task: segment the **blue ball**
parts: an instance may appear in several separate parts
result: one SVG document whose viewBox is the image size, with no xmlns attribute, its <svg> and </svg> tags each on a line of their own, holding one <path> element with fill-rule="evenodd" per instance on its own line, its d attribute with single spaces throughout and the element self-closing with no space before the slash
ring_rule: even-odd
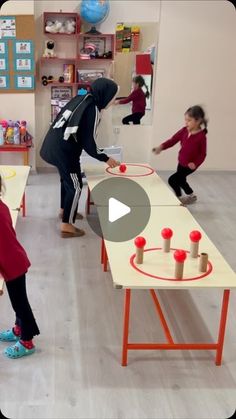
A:
<svg viewBox="0 0 236 419">
<path fill-rule="evenodd" d="M 80 8 L 80 14 L 82 19 L 88 23 L 95 24 L 101 23 L 107 16 L 110 8 L 108 0 L 82 0 Z"/>
</svg>

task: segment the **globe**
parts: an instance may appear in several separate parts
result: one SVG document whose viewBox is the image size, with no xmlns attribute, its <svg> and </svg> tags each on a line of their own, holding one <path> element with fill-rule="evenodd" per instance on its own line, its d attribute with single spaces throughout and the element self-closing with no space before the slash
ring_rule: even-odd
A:
<svg viewBox="0 0 236 419">
<path fill-rule="evenodd" d="M 109 12 L 110 7 L 109 4 L 109 0 L 82 0 L 80 8 L 80 14 L 82 19 L 86 22 L 94 25 L 102 22 L 107 16 Z"/>
</svg>

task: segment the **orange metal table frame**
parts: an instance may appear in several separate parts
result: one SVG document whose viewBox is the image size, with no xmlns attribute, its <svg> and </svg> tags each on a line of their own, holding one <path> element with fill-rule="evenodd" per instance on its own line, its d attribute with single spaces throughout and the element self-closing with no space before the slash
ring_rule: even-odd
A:
<svg viewBox="0 0 236 419">
<path fill-rule="evenodd" d="M 154 289 L 150 289 L 150 293 L 152 298 L 162 327 L 167 341 L 166 343 L 159 343 L 129 342 L 130 309 L 131 307 L 131 289 L 125 289 L 124 309 L 123 332 L 122 357 L 121 366 L 127 366 L 128 358 L 128 351 L 133 350 L 216 350 L 215 365 L 220 366 L 222 362 L 222 358 L 226 325 L 230 291 L 227 289 L 223 291 L 223 296 L 221 310 L 221 314 L 219 326 L 217 342 L 207 343 L 175 343 L 161 307 L 161 305 L 158 299 L 156 291 Z M 103 264 L 103 271 L 107 272 L 108 258 L 104 239 L 101 240 L 101 264 Z"/>
<path fill-rule="evenodd" d="M 0 146 L 0 152 L 18 152 L 23 153 L 23 165 L 29 165 L 29 147 L 27 147 L 23 145 L 2 145 L 4 146 Z"/>
</svg>

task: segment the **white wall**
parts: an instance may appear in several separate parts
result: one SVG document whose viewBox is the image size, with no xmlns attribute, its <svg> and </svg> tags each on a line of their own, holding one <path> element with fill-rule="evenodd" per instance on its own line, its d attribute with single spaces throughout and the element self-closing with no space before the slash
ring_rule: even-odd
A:
<svg viewBox="0 0 236 419">
<path fill-rule="evenodd" d="M 13 93 L 9 94 L 5 94 L 0 94 L 1 109 L 0 112 L 0 119 L 27 120 L 28 124 L 29 132 L 33 135 L 34 139 L 34 143 L 36 142 L 35 133 L 35 93 L 23 93 L 15 94 Z M 24 1 L 18 0 L 13 1 L 8 1 L 4 3 L 0 11 L 0 15 L 6 15 L 27 14 L 34 15 L 34 1 L 28 0 Z M 17 153 L 7 153 L 3 152 L 5 153 L 0 153 L 0 163 L 22 164 L 23 158 L 21 154 Z M 35 167 L 35 152 L 36 148 L 35 147 L 30 150 L 30 163 L 34 169 Z"/>
<path fill-rule="evenodd" d="M 184 124 L 183 114 L 188 107 L 195 104 L 201 104 L 205 106 L 209 119 L 208 150 L 207 161 L 203 164 L 202 169 L 236 170 L 236 143 L 235 128 L 236 106 L 236 36 L 235 9 L 229 1 L 166 1 L 162 1 L 158 50 L 158 59 L 155 102 L 152 138 L 152 144 L 156 145 L 168 138 Z M 159 157 L 150 158 L 151 163 L 160 169 L 171 169 L 175 167 L 177 155 L 177 147 L 162 153 Z"/>
</svg>

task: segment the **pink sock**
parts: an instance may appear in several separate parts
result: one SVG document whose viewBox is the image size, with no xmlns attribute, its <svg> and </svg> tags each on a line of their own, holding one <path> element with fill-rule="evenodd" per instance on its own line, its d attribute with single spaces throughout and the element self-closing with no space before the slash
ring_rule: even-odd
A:
<svg viewBox="0 0 236 419">
<path fill-rule="evenodd" d="M 31 340 L 28 341 L 24 340 L 20 340 L 20 343 L 27 349 L 33 349 L 34 347 L 33 341 Z"/>
<path fill-rule="evenodd" d="M 21 330 L 20 326 L 16 325 L 13 327 L 13 332 L 16 336 L 20 336 L 21 334 Z"/>
</svg>

